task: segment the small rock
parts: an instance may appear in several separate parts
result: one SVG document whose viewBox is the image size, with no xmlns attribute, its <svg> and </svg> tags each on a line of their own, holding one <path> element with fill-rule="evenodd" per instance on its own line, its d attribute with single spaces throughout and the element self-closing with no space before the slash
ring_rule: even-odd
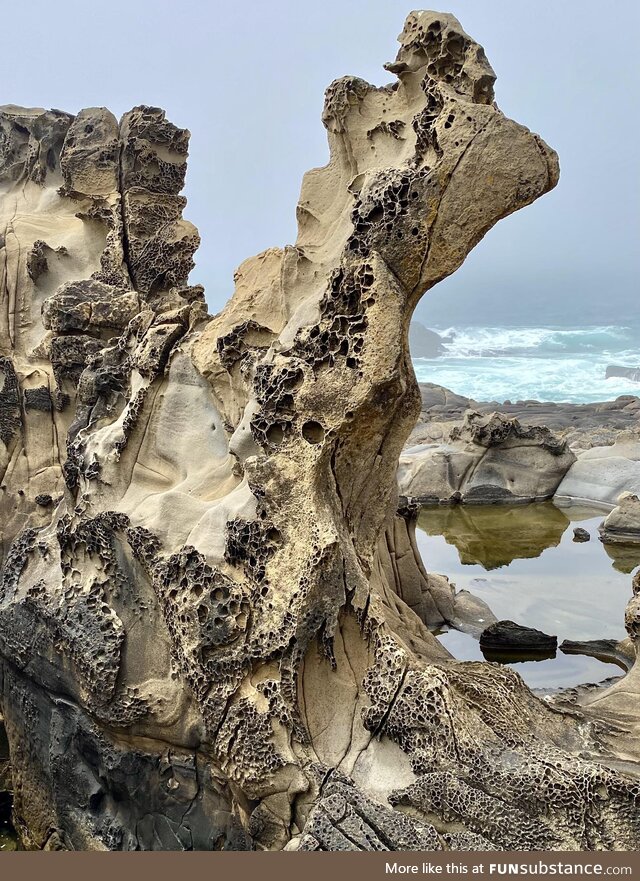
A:
<svg viewBox="0 0 640 881">
<path fill-rule="evenodd" d="M 585 528 L 578 527 L 573 530 L 573 541 L 581 543 L 582 542 L 588 542 L 590 539 L 590 534 Z"/>
</svg>

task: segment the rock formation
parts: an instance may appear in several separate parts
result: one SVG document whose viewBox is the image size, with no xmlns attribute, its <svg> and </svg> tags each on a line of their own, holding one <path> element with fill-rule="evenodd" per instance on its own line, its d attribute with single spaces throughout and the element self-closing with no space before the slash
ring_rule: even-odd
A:
<svg viewBox="0 0 640 881">
<path fill-rule="evenodd" d="M 636 382 L 640 380 L 640 368 L 622 366 L 610 365 L 606 367 L 605 378 L 626 378 Z"/>
<path fill-rule="evenodd" d="M 551 498 L 576 458 L 564 440 L 557 439 L 547 427 L 523 427 L 517 420 L 498 413 L 483 416 L 473 411 L 467 411 L 462 425 L 452 427 L 447 443 L 435 445 L 417 445 L 404 450 L 400 458 L 398 480 L 400 492 L 408 497 L 427 503 L 465 502 L 477 504 L 497 502 L 526 502 Z"/>
<path fill-rule="evenodd" d="M 409 344 L 413 358 L 429 358 L 429 359 L 443 355 L 446 351 L 441 337 L 436 332 L 429 329 L 416 320 L 412 320 L 409 327 Z"/>
<path fill-rule="evenodd" d="M 420 417 L 410 436 L 408 445 L 442 442 L 454 427 L 461 425 L 467 409 L 486 417 L 497 410 L 505 417 L 517 419 L 522 426 L 545 426 L 561 439 L 566 441 L 575 453 L 598 446 L 611 445 L 621 438 L 640 440 L 640 398 L 630 395 L 620 396 L 614 400 L 588 404 L 542 402 L 530 400 L 511 403 L 479 402 L 454 393 L 444 387 L 429 383 L 420 383 L 420 389 L 422 401 Z"/>
<path fill-rule="evenodd" d="M 605 446 L 595 446 L 581 452 L 557 488 L 556 497 L 560 502 L 575 501 L 598 506 L 610 510 L 615 507 L 620 494 L 627 491 L 638 493 L 640 489 L 640 442 L 636 437 L 628 438 L 622 434 L 615 443 Z"/>
<path fill-rule="evenodd" d="M 588 710 L 573 704 L 560 712 L 532 696 L 515 672 L 482 663 L 456 663 L 428 630 L 428 602 L 409 607 L 403 578 L 431 589 L 411 538 L 411 509 L 397 513 L 397 460 L 421 407 L 406 340 L 412 311 L 423 293 L 455 270 L 495 222 L 552 189 L 558 178 L 557 156 L 534 134 L 503 116 L 494 103 L 494 74 L 482 50 L 450 15 L 419 12 L 406 19 L 391 85 L 377 88 L 353 76 L 328 87 L 323 116 L 332 155 L 328 165 L 305 175 L 298 207 L 299 233 L 295 247 L 268 250 L 239 267 L 234 297 L 217 317 L 207 317 L 200 288 L 187 284 L 199 234 L 182 216 L 188 135 L 150 107 L 136 107 L 118 123 L 104 108 L 66 113 L 5 107 L 0 114 L 0 298 L 3 570 L 0 588 L 0 704 L 10 745 L 16 824 L 27 847 L 93 849 L 544 849 L 637 848 L 640 823 L 632 741 L 613 728 L 624 701 L 619 693 Z"/>
</svg>

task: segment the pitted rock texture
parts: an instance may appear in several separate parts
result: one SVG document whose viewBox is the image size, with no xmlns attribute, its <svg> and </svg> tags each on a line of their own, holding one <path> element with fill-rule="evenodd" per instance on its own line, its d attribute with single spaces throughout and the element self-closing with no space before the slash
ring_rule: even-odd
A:
<svg viewBox="0 0 640 881">
<path fill-rule="evenodd" d="M 323 848 L 630 848 L 639 844 L 638 786 L 627 740 L 610 738 L 577 705 L 561 713 L 536 699 L 512 670 L 453 660 L 428 629 L 465 611 L 449 585 L 425 573 L 412 538 L 412 510 L 398 504 L 395 469 L 421 406 L 408 351 L 408 324 L 419 297 L 456 269 L 494 223 L 549 191 L 558 179 L 557 157 L 540 138 L 504 116 L 493 103 L 494 74 L 482 50 L 452 16 L 418 11 L 407 18 L 390 86 L 375 87 L 354 76 L 335 81 L 327 91 L 323 116 L 331 153 L 329 165 L 306 174 L 298 207 L 299 232 L 296 246 L 266 251 L 239 267 L 234 297 L 217 317 L 205 314 L 202 289 L 187 284 L 199 235 L 182 216 L 188 135 L 153 108 L 137 107 L 118 122 L 103 108 L 71 114 L 6 107 L 0 112 L 0 296 L 3 571 L 0 589 L 0 704 L 10 744 L 16 826 L 29 847 L 109 849 Z"/>
</svg>

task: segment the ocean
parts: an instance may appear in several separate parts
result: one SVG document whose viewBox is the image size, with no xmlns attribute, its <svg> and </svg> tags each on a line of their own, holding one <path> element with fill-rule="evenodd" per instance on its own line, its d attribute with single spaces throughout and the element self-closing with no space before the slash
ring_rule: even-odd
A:
<svg viewBox="0 0 640 881">
<path fill-rule="evenodd" d="M 442 337 L 446 350 L 444 355 L 433 359 L 413 358 L 417 380 L 442 385 L 459 394 L 481 401 L 513 402 L 530 399 L 555 402 L 588 403 L 613 399 L 624 394 L 640 394 L 640 383 L 621 378 L 604 379 L 607 365 L 640 367 L 640 328 L 628 326 L 555 327 L 547 326 L 530 327 L 462 326 L 445 328 L 429 325 Z"/>
</svg>

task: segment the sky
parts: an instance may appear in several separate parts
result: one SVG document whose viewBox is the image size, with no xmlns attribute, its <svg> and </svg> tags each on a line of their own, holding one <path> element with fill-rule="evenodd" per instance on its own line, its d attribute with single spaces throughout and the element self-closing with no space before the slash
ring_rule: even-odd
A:
<svg viewBox="0 0 640 881">
<path fill-rule="evenodd" d="M 164 107 L 170 120 L 192 131 L 185 216 L 197 225 L 203 240 L 190 281 L 204 284 L 211 310 L 218 311 L 233 291 L 233 270 L 246 258 L 268 247 L 295 242 L 295 208 L 303 172 L 328 160 L 325 132 L 320 121 L 324 89 L 334 78 L 352 73 L 380 86 L 393 78 L 381 66 L 395 57 L 398 36 L 412 0 L 248 0 L 242 3 L 208 0 L 111 0 L 104 4 L 60 0 L 7 4 L 3 12 L 3 44 L 0 60 L 1 103 L 53 107 L 73 112 L 87 106 L 107 106 L 118 116 L 139 103 Z M 497 0 L 442 0 L 440 10 L 455 13 L 468 33 L 483 45 L 497 76 L 497 104 L 508 115 L 540 134 L 560 154 L 561 182 L 554 192 L 498 224 L 471 254 L 461 269 L 430 292 L 417 308 L 420 320 L 435 327 L 456 324 L 626 324 L 634 322 L 640 275 L 640 164 L 638 160 L 640 72 L 636 42 L 640 27 L 640 2 L 631 0 Z"/>
</svg>

